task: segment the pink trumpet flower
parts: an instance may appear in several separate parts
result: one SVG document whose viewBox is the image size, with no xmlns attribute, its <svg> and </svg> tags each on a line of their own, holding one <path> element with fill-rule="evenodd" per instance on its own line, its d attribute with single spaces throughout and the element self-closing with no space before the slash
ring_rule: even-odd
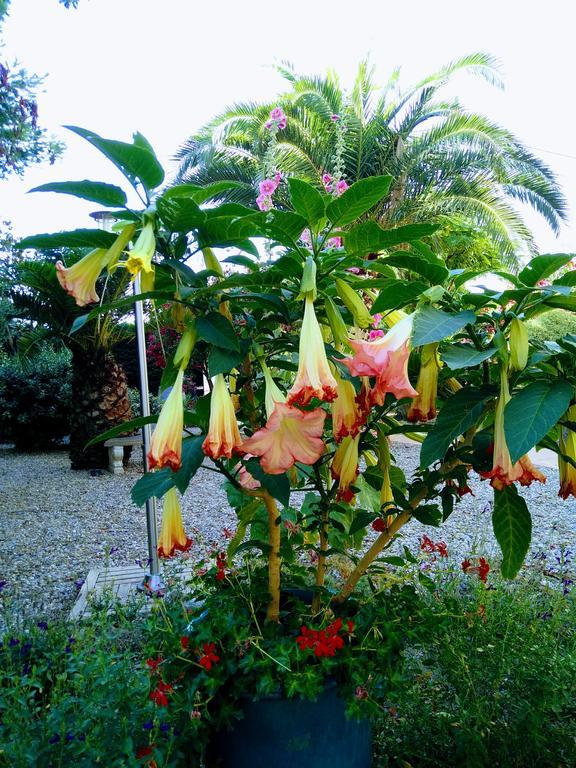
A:
<svg viewBox="0 0 576 768">
<path fill-rule="evenodd" d="M 56 272 L 57 278 L 62 288 L 75 299 L 78 306 L 83 307 L 99 301 L 99 297 L 96 291 L 96 282 L 100 274 L 107 264 L 108 250 L 104 248 L 99 248 L 92 251 L 70 267 L 66 268 L 61 260 L 56 262 Z"/>
</svg>

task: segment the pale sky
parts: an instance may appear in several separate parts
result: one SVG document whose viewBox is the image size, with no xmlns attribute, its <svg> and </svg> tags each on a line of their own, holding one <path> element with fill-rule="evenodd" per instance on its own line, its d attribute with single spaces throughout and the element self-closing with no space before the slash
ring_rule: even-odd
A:
<svg viewBox="0 0 576 768">
<path fill-rule="evenodd" d="M 88 215 L 96 206 L 57 194 L 25 194 L 30 188 L 47 182 L 86 178 L 121 183 L 121 175 L 95 149 L 60 126 L 72 123 L 95 131 L 108 138 L 127 140 L 136 129 L 148 137 L 165 166 L 185 138 L 226 106 L 237 101 L 270 99 L 285 87 L 273 64 L 288 59 L 303 73 L 323 73 L 330 67 L 338 72 L 344 85 L 351 84 L 358 61 L 369 55 L 383 84 L 394 67 L 402 66 L 402 83 L 407 86 L 451 60 L 480 49 L 499 58 L 506 88 L 503 93 L 473 77 L 459 77 L 453 90 L 466 106 L 507 127 L 556 171 L 572 209 L 569 224 L 556 239 L 542 219 L 533 213 L 528 218 L 541 252 L 576 252 L 576 110 L 574 98 L 576 5 L 572 0 L 487 0 L 472 3 L 465 0 L 413 0 L 400 3 L 387 0 L 331 0 L 290 0 L 289 4 L 262 0 L 203 2 L 180 0 L 81 0 L 78 10 L 66 10 L 55 0 L 12 0 L 10 16 L 5 23 L 3 58 L 19 60 L 29 71 L 47 75 L 39 106 L 41 124 L 67 143 L 66 155 L 53 166 L 41 165 L 27 171 L 24 178 L 0 182 L 0 219 L 12 220 L 17 236 L 92 225 Z"/>
</svg>

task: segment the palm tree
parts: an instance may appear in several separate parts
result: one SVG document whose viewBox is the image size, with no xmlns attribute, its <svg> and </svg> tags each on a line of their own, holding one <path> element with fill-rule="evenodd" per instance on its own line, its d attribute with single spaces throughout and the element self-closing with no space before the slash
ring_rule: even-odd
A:
<svg viewBox="0 0 576 768">
<path fill-rule="evenodd" d="M 19 354 L 29 356 L 38 345 L 49 343 L 61 344 L 70 350 L 72 365 L 72 404 L 70 416 L 70 443 L 69 452 L 72 469 L 88 469 L 106 467 L 108 463 L 107 451 L 101 443 L 86 448 L 89 440 L 107 430 L 132 418 L 125 373 L 115 359 L 111 350 L 115 343 L 126 334 L 125 327 L 114 321 L 110 313 L 87 323 L 76 333 L 71 332 L 73 320 L 84 313 L 58 283 L 54 264 L 44 261 L 21 261 L 15 268 L 15 280 L 11 295 L 15 315 L 31 325 L 19 336 Z M 121 296 L 126 284 L 117 278 L 110 287 Z M 77 260 L 82 254 L 68 250 L 64 256 L 69 264 Z"/>
<path fill-rule="evenodd" d="M 270 146 L 270 133 L 265 126 L 271 109 L 279 103 L 289 118 L 285 130 L 279 132 L 273 151 L 275 168 L 286 174 L 295 175 L 321 187 L 322 173 L 333 171 L 335 156 L 339 153 L 343 176 L 349 183 L 370 175 L 391 174 L 396 181 L 377 214 L 384 223 L 395 224 L 438 219 L 467 228 L 480 228 L 497 246 L 503 261 L 512 267 L 518 263 L 518 250 L 535 251 L 532 235 L 514 203 L 526 203 L 543 215 L 555 233 L 566 215 L 566 203 L 552 170 L 528 151 L 514 135 L 480 115 L 465 110 L 457 100 L 442 100 L 440 91 L 456 73 L 464 71 L 501 86 L 492 57 L 478 52 L 457 60 L 405 91 L 400 90 L 398 69 L 382 89 L 375 87 L 373 70 L 365 60 L 360 64 L 352 91 L 346 95 L 334 73 L 323 77 L 298 75 L 289 64 L 278 68 L 291 87 L 274 103 L 259 104 L 254 102 L 233 105 L 204 126 L 179 149 L 177 182 L 203 185 L 222 180 L 240 181 L 240 186 L 222 195 L 227 200 L 254 205 L 258 180 L 262 178 L 263 159 Z M 343 146 L 337 152 L 338 135 Z M 347 128 L 341 134 L 339 124 Z"/>
</svg>

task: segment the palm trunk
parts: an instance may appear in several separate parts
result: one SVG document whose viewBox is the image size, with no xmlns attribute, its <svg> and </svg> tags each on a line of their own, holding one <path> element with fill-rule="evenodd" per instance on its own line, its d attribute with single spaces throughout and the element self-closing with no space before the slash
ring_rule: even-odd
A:
<svg viewBox="0 0 576 768">
<path fill-rule="evenodd" d="M 131 406 L 128 396 L 126 376 L 111 353 L 101 351 L 77 349 L 73 351 L 72 364 L 73 369 L 72 388 L 72 409 L 70 420 L 71 427 L 69 452 L 72 469 L 83 469 L 104 468 L 108 467 L 108 453 L 102 442 L 86 448 L 87 441 L 105 431 L 132 418 Z"/>
</svg>

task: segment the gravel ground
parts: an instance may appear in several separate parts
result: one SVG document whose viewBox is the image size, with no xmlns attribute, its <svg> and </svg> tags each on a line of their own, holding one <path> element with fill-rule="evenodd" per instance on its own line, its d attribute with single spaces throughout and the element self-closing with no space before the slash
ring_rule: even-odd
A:
<svg viewBox="0 0 576 768">
<path fill-rule="evenodd" d="M 123 477 L 105 473 L 93 477 L 89 472 L 70 471 L 66 452 L 19 454 L 10 448 L 0 447 L 0 581 L 7 581 L 1 595 L 21 612 L 38 616 L 68 612 L 73 604 L 81 581 L 92 567 L 105 565 L 132 565 L 147 558 L 145 513 L 130 502 L 130 489 L 140 474 L 142 465 L 132 463 Z M 446 541 L 451 556 L 456 562 L 473 553 L 496 557 L 497 545 L 491 532 L 490 511 L 491 488 L 488 483 L 475 480 L 471 485 L 476 495 L 465 497 L 442 529 L 425 528 L 414 520 L 394 548 L 400 550 L 404 544 L 417 549 L 421 533 Z M 186 529 L 195 541 L 188 557 L 200 559 L 211 549 L 225 546 L 223 528 L 235 529 L 235 514 L 229 506 L 217 474 L 200 468 L 182 503 Z M 574 499 L 563 501 L 557 497 L 558 473 L 555 468 L 542 468 L 548 479 L 546 485 L 535 483 L 522 491 L 533 514 L 533 540 L 528 562 L 534 561 L 534 555 L 544 551 L 553 566 L 555 555 L 563 548 L 576 549 L 576 511 Z M 399 464 L 408 474 L 416 465 L 418 451 L 413 445 L 395 444 L 393 451 Z"/>
</svg>

